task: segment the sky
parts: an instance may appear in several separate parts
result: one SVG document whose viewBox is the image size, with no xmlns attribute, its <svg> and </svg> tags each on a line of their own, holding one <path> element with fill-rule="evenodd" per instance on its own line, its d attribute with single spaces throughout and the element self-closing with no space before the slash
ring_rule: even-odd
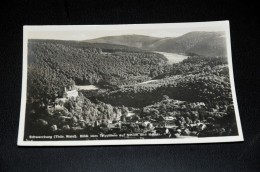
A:
<svg viewBox="0 0 260 172">
<path fill-rule="evenodd" d="M 66 27 L 58 26 L 37 26 L 30 30 L 27 34 L 28 39 L 45 39 L 68 40 L 87 40 L 107 36 L 131 35 L 133 34 L 140 35 L 144 35 L 156 37 L 177 37 L 193 31 L 203 31 L 212 32 L 221 31 L 225 31 L 225 28 L 223 24 L 219 24 L 195 25 L 196 24 L 190 25 L 184 24 L 180 25 L 172 24 L 160 25 L 108 25 L 76 26 L 64 26 Z"/>
</svg>

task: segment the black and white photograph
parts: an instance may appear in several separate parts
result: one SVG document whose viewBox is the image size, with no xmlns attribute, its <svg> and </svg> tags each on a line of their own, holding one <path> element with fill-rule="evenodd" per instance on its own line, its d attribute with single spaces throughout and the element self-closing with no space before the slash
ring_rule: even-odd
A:
<svg viewBox="0 0 260 172">
<path fill-rule="evenodd" d="M 218 21 L 214 22 L 176 23 L 105 25 L 62 25 L 24 26 L 23 37 L 23 68 L 22 93 L 18 142 L 18 146 L 51 146 L 126 145 L 155 144 L 181 144 L 200 143 L 233 142 L 243 141 L 243 137 L 236 96 L 232 63 L 230 30 L 228 21 Z"/>
</svg>

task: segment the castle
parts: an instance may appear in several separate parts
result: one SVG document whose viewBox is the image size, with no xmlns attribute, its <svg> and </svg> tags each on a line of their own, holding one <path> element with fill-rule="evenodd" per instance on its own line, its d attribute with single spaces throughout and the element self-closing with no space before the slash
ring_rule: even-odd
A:
<svg viewBox="0 0 260 172">
<path fill-rule="evenodd" d="M 75 88 L 69 87 L 68 91 L 66 87 L 64 87 L 63 99 L 64 98 L 69 98 L 67 99 L 74 97 L 74 98 L 78 97 L 78 92 Z"/>
</svg>

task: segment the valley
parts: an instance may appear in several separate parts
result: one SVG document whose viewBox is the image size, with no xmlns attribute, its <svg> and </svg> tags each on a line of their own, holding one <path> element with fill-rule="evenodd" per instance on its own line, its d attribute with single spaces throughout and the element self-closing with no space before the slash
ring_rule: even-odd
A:
<svg viewBox="0 0 260 172">
<path fill-rule="evenodd" d="M 141 136 L 148 138 L 158 137 L 163 138 L 208 137 L 237 135 L 237 131 L 229 77 L 229 70 L 226 56 L 222 56 L 224 51 L 222 43 L 223 33 L 214 32 L 192 32 L 176 38 L 165 38 L 161 39 L 147 36 L 132 35 L 98 38 L 94 40 L 78 41 L 44 40 L 29 40 L 28 45 L 28 67 L 26 119 L 26 138 L 31 134 L 58 134 L 63 135 L 68 133 L 85 135 L 89 138 L 105 139 L 109 136 L 119 139 L 127 139 L 130 135 L 137 139 Z M 207 42 L 211 42 L 208 48 L 204 46 Z"/>
</svg>

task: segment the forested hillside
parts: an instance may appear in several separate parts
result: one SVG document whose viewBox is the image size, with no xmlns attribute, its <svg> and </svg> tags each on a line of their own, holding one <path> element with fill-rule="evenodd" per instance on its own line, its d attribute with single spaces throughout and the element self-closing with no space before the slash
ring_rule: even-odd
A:
<svg viewBox="0 0 260 172">
<path fill-rule="evenodd" d="M 41 40 L 30 40 L 28 46 L 29 49 L 28 54 L 28 93 L 32 96 L 38 96 L 58 94 L 62 91 L 63 87 L 67 85 L 72 81 L 74 81 L 78 84 L 88 84 L 111 85 L 118 86 L 131 83 L 136 83 L 148 80 L 155 71 L 158 75 L 163 73 L 164 66 L 166 65 L 167 59 L 162 55 L 145 51 L 135 48 L 130 48 L 123 46 L 85 43 L 69 41 Z"/>
<path fill-rule="evenodd" d="M 109 43 L 121 45 L 126 45 L 132 47 L 136 47 L 147 50 L 153 51 L 157 51 L 173 53 L 194 54 L 213 57 L 218 56 L 226 56 L 226 36 L 224 32 L 199 32 L 190 32 L 181 36 L 172 38 L 171 37 L 161 38 L 151 37 L 140 35 L 129 35 L 115 36 L 103 37 L 95 39 L 90 40 L 86 40 L 86 42 L 99 43 Z"/>
<path fill-rule="evenodd" d="M 216 52 L 212 48 L 222 52 L 221 45 L 216 47 L 215 33 L 190 33 L 174 40 L 164 39 L 162 41 L 169 41 L 166 46 L 154 38 L 142 37 L 137 40 L 130 36 L 129 40 L 134 47 L 103 43 L 91 43 L 76 41 L 42 40 L 28 40 L 28 71 L 25 140 L 32 134 L 41 135 L 48 135 L 84 134 L 88 140 L 99 138 L 103 135 L 109 135 L 113 138 L 126 140 L 131 133 L 131 138 L 140 138 L 141 135 L 150 138 L 149 134 L 153 133 L 153 137 L 161 138 L 170 137 L 174 138 L 182 136 L 201 137 L 237 135 L 237 131 L 230 84 L 227 57 L 216 57 Z M 191 54 L 179 63 L 168 63 L 168 59 L 164 55 L 147 50 L 140 49 L 135 47 L 150 47 L 152 41 L 157 42 L 157 46 L 166 51 L 182 53 L 189 53 L 194 50 L 207 54 L 203 56 Z M 72 90 L 76 95 L 63 97 L 63 93 L 69 93 L 63 88 L 69 86 L 76 86 L 74 84 L 89 87 L 95 87 L 95 90 L 84 89 Z M 110 43 L 119 39 L 123 41 L 128 37 L 117 38 Z M 110 40 L 110 36 L 102 40 Z M 139 43 L 143 41 L 142 46 L 138 46 Z M 209 56 L 207 51 L 212 52 Z M 208 45 L 203 46 L 203 42 Z"/>
<path fill-rule="evenodd" d="M 105 43 L 110 44 L 125 45 L 131 47 L 135 47 L 143 49 L 149 49 L 149 48 L 153 42 L 154 43 L 162 39 L 160 38 L 155 37 L 140 35 L 123 35 L 119 36 L 111 36 L 103 37 L 95 39 L 90 40 L 86 40 L 86 42 L 95 43 Z"/>
<path fill-rule="evenodd" d="M 164 95 L 166 95 L 173 99 L 186 101 L 193 102 L 208 102 L 206 103 L 214 102 L 213 104 L 220 101 L 225 101 L 229 102 L 228 104 L 232 102 L 231 91 L 229 80 L 229 76 L 227 63 L 225 58 L 215 58 L 195 57 L 191 57 L 178 64 L 173 64 L 172 68 L 170 69 L 168 73 L 164 74 L 162 78 L 149 83 L 143 84 L 136 84 L 124 86 L 120 89 L 104 93 L 100 96 L 100 99 L 105 102 L 110 102 L 114 105 L 123 105 L 137 107 L 143 107 L 163 99 Z"/>
<path fill-rule="evenodd" d="M 226 38 L 224 33 L 222 32 L 191 32 L 186 34 L 179 37 L 168 39 L 166 39 L 153 45 L 154 49 L 158 51 L 168 52 L 181 53 L 190 54 L 194 54 L 213 57 L 218 56 L 226 56 Z"/>
</svg>

